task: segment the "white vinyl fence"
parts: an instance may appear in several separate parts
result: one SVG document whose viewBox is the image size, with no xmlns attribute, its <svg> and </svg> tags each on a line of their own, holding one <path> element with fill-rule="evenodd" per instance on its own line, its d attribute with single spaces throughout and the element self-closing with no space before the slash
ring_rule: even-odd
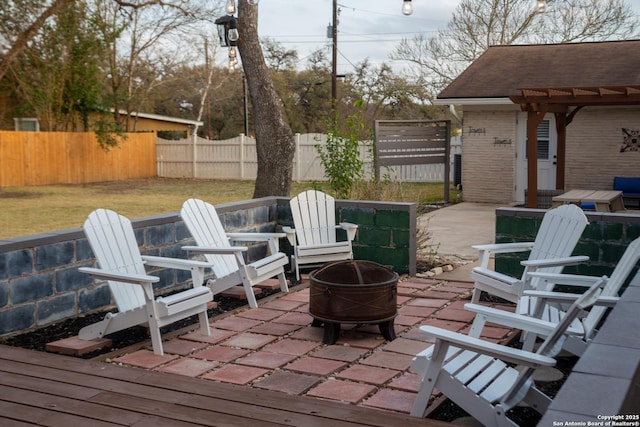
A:
<svg viewBox="0 0 640 427">
<path fill-rule="evenodd" d="M 157 172 L 159 177 L 176 178 L 255 180 L 257 172 L 257 157 L 254 138 L 240 134 L 238 137 L 226 140 L 209 140 L 198 137 L 173 141 L 157 138 Z M 293 181 L 325 181 L 324 170 L 315 146 L 326 143 L 326 136 L 322 134 L 295 134 L 296 150 L 293 161 Z M 404 182 L 444 182 L 444 164 L 416 165 L 391 167 L 381 170 L 381 176 L 388 175 L 391 179 Z M 459 137 L 451 139 L 451 173 L 454 173 L 454 154 L 461 154 L 461 141 Z M 366 168 L 368 176 L 371 176 L 371 155 L 367 149 L 367 144 L 362 144 L 361 155 L 367 164 Z"/>
</svg>

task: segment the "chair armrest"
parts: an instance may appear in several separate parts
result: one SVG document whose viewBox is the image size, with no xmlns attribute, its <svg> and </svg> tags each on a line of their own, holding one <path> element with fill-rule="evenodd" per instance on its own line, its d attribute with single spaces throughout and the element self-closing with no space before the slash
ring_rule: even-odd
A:
<svg viewBox="0 0 640 427">
<path fill-rule="evenodd" d="M 202 254 L 227 254 L 232 255 L 237 253 L 242 252 L 248 251 L 248 248 L 244 246 L 215 247 L 194 246 L 183 246 L 182 249 L 192 252 Z M 210 264 L 205 263 L 207 267 Z"/>
<path fill-rule="evenodd" d="M 136 274 L 132 274 L 112 271 L 89 267 L 82 267 L 78 269 L 80 272 L 88 274 L 92 277 L 105 280 L 109 280 L 134 284 L 156 283 L 159 282 L 160 278 L 155 276 Z"/>
<path fill-rule="evenodd" d="M 474 245 L 471 248 L 481 251 L 493 253 L 505 253 L 514 252 L 529 251 L 533 246 L 535 242 L 516 242 L 512 243 L 490 244 Z"/>
<path fill-rule="evenodd" d="M 525 291 L 523 295 L 530 297 L 538 298 L 542 302 L 548 302 L 571 303 L 578 299 L 582 294 L 538 291 L 532 290 L 530 291 Z M 615 296 L 599 296 L 594 304 L 597 306 L 614 307 L 620 298 Z"/>
<path fill-rule="evenodd" d="M 283 226 L 282 228 L 286 235 L 287 238 L 292 247 L 296 245 L 296 240 L 295 229 L 292 228 L 288 226 Z"/>
<path fill-rule="evenodd" d="M 479 254 L 478 258 L 480 267 L 484 268 L 488 267 L 490 257 L 494 254 L 499 253 L 508 253 L 529 251 L 534 247 L 534 242 L 516 242 L 514 243 L 491 244 L 473 245 L 472 248 L 478 250 Z"/>
<path fill-rule="evenodd" d="M 501 282 L 507 284 L 511 286 L 515 286 L 522 281 L 521 279 L 509 276 L 505 274 L 490 269 L 477 266 L 472 269 L 471 276 L 474 280 L 482 283 L 489 282 L 487 283 L 496 282 Z"/>
<path fill-rule="evenodd" d="M 153 256 L 142 256 L 142 258 L 145 262 L 145 265 L 153 266 L 158 267 L 171 268 L 181 270 L 190 270 L 194 268 L 210 268 L 211 264 L 207 262 L 193 260 L 174 258 L 161 257 Z"/>
<path fill-rule="evenodd" d="M 575 265 L 589 260 L 589 256 L 575 256 L 559 258 L 549 259 L 527 260 L 521 261 L 521 265 L 526 267 L 539 268 L 560 266 Z"/>
<path fill-rule="evenodd" d="M 439 340 L 459 348 L 474 351 L 509 362 L 532 367 L 545 366 L 553 366 L 557 363 L 553 358 L 522 350 L 501 345 L 486 341 L 466 335 L 431 326 L 421 326 L 419 330 Z"/>
<path fill-rule="evenodd" d="M 337 227 L 344 229 L 347 233 L 347 237 L 349 241 L 353 241 L 358 228 L 358 225 L 351 223 L 345 222 L 341 222 Z"/>
<path fill-rule="evenodd" d="M 603 279 L 603 277 L 558 273 L 538 272 L 536 271 L 527 273 L 529 277 L 534 277 L 548 284 L 558 284 L 585 287 L 591 287 L 598 281 Z"/>
<path fill-rule="evenodd" d="M 471 328 L 475 330 L 469 334 L 475 336 L 479 336 L 480 331 L 486 322 L 489 322 L 534 333 L 541 335 L 547 335 L 557 326 L 555 323 L 549 322 L 532 317 L 514 313 L 504 310 L 497 309 L 478 304 L 466 303 L 465 309 L 476 313 L 476 318 Z M 482 316 L 481 320 L 478 316 Z"/>
<path fill-rule="evenodd" d="M 267 241 L 273 239 L 277 239 L 286 237 L 286 233 L 282 232 L 282 233 L 273 232 L 275 233 L 263 233 L 255 232 L 257 233 L 247 232 L 231 232 L 226 234 L 231 240 L 240 241 Z"/>
</svg>

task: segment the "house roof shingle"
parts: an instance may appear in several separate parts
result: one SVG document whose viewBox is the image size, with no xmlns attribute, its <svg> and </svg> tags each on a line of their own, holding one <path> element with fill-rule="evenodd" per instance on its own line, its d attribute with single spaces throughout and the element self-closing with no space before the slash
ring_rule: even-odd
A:
<svg viewBox="0 0 640 427">
<path fill-rule="evenodd" d="M 523 88 L 595 87 L 640 85 L 640 40 L 597 42 L 541 45 L 510 45 L 492 46 L 476 60 L 458 77 L 438 95 L 438 99 L 475 98 L 501 98 L 520 95 Z"/>
</svg>

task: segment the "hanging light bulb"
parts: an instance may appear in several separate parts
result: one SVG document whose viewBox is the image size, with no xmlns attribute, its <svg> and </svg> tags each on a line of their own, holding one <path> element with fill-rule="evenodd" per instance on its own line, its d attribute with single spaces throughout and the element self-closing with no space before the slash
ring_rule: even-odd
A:
<svg viewBox="0 0 640 427">
<path fill-rule="evenodd" d="M 236 11 L 235 0 L 227 0 L 226 9 L 227 13 L 230 15 L 236 14 L 235 13 Z"/>
<path fill-rule="evenodd" d="M 413 12 L 413 7 L 411 1 L 412 0 L 404 0 L 403 3 L 402 9 L 402 13 L 407 16 L 412 14 Z"/>
<path fill-rule="evenodd" d="M 543 12 L 545 8 L 546 4 L 545 0 L 537 0 L 537 11 L 539 12 Z"/>
<path fill-rule="evenodd" d="M 229 49 L 229 58 L 236 58 L 237 55 L 236 48 L 233 46 L 232 45 Z"/>
<path fill-rule="evenodd" d="M 228 32 L 228 40 L 231 42 L 237 42 L 239 35 L 237 28 L 230 28 Z"/>
<path fill-rule="evenodd" d="M 229 41 L 231 45 L 235 45 L 239 38 L 239 34 L 237 28 L 237 24 L 236 19 L 232 16 L 230 20 L 229 21 L 229 27 L 227 35 Z"/>
</svg>

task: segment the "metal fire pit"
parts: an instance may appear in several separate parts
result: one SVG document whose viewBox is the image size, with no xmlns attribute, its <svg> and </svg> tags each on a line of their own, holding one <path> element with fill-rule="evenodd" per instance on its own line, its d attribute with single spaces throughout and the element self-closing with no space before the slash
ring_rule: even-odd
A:
<svg viewBox="0 0 640 427">
<path fill-rule="evenodd" d="M 395 340 L 394 319 L 397 315 L 397 288 L 398 274 L 386 267 L 373 262 L 367 261 L 348 260 L 344 261 L 334 262 L 314 271 L 310 275 L 310 294 L 309 313 L 314 319 L 312 326 L 319 326 L 324 323 L 324 332 L 323 343 L 328 344 L 333 344 L 337 341 L 341 323 L 360 324 L 378 324 L 381 333 L 386 340 Z"/>
</svg>

